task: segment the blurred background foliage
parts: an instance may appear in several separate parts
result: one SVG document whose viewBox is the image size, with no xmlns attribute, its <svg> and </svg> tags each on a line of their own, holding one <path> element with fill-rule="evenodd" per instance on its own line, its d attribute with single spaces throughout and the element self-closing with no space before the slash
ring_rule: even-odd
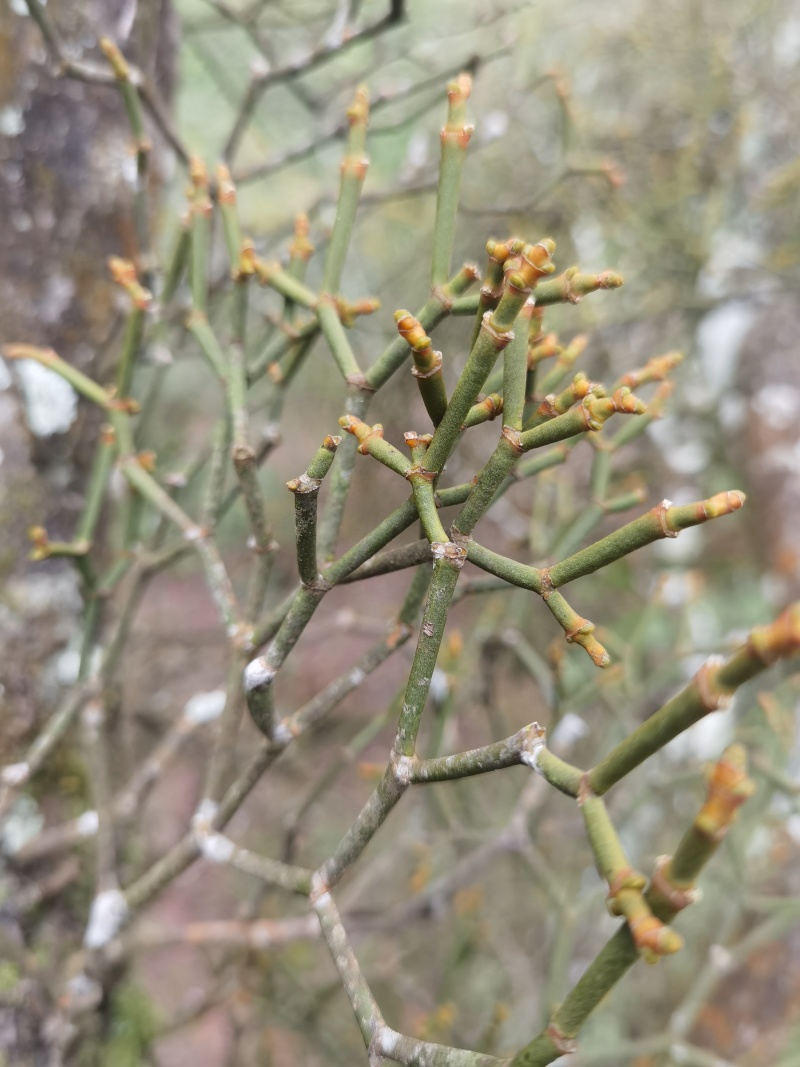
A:
<svg viewBox="0 0 800 1067">
<path fill-rule="evenodd" d="M 800 308 L 800 126 L 800 14 L 793 0 L 625 0 L 607 5 L 412 0 L 404 23 L 269 91 L 259 103 L 233 160 L 243 227 L 266 253 L 284 255 L 296 212 L 307 212 L 318 253 L 324 248 L 335 210 L 342 117 L 355 85 L 365 81 L 375 102 L 368 142 L 371 165 L 348 263 L 345 297 L 379 296 L 383 308 L 352 331 L 355 351 L 368 364 L 393 336 L 392 310 L 421 305 L 427 290 L 444 82 L 463 67 L 476 74 L 470 112 L 476 127 L 464 174 L 455 259 L 483 263 L 486 238 L 553 236 L 558 266 L 622 272 L 625 287 L 546 312 L 545 329 L 591 336 L 581 369 L 605 382 L 671 348 L 686 352 L 668 414 L 620 460 L 619 478 L 646 486 L 648 506 L 665 496 L 679 503 L 738 486 L 751 496 L 742 516 L 690 531 L 623 561 L 579 588 L 580 610 L 599 622 L 616 664 L 598 681 L 587 661 L 552 638 L 545 613 L 522 592 L 466 600 L 454 613 L 424 740 L 427 755 L 485 743 L 537 717 L 579 765 L 610 746 L 668 696 L 708 653 L 725 649 L 800 591 Z M 565 993 L 613 928 L 588 848 L 564 798 L 545 794 L 522 768 L 477 781 L 450 783 L 410 796 L 341 893 L 341 907 L 367 977 L 388 1019 L 418 1036 L 498 1053 L 518 1047 Z M 730 713 L 702 723 L 625 782 L 610 806 L 626 847 L 643 870 L 673 844 L 701 797 L 701 765 L 735 735 L 749 742 L 760 791 L 704 880 L 705 900 L 681 918 L 686 950 L 655 969 L 640 967 L 601 1006 L 567 1064 L 795 1066 L 800 1062 L 800 938 L 791 901 L 800 894 L 798 683 L 787 676 L 771 696 L 749 686 Z M 302 1064 L 362 1062 L 363 1050 L 347 1003 L 321 946 L 303 942 L 273 953 L 158 949 L 115 995 L 101 1043 L 107 1063 Z M 181 0 L 174 115 L 187 148 L 213 164 L 220 156 L 254 65 L 282 67 L 335 32 L 349 9 L 365 24 L 383 17 L 385 4 Z M 403 663 L 372 679 L 322 733 L 292 749 L 236 826 L 254 848 L 306 862 L 329 851 L 359 808 L 391 734 Z M 222 677 L 213 621 L 197 607 L 199 579 L 187 565 L 143 611 L 125 673 L 124 689 L 141 738 L 173 706 Z M 333 427 L 342 407 L 341 381 L 320 343 L 303 369 L 284 415 L 284 442 L 266 471 L 285 589 L 294 581 L 292 513 L 281 484 L 304 466 L 325 423 Z M 517 488 L 486 519 L 485 541 L 544 559 L 587 502 L 588 450 L 577 449 L 567 466 Z M 392 575 L 326 605 L 307 638 L 311 667 L 291 664 L 288 699 L 302 700 L 358 653 L 402 584 Z M 215 388 L 177 325 L 165 339 L 174 359 L 150 430 L 161 468 L 182 468 L 209 433 Z M 284 901 L 206 866 L 185 875 L 158 905 L 162 920 L 191 913 L 285 915 Z M 163 851 L 198 786 L 188 759 L 148 805 L 143 855 Z M 367 462 L 359 464 L 343 544 L 362 534 L 404 495 Z M 373 410 L 391 439 L 427 424 L 410 374 L 379 395 Z M 36 796 L 44 811 L 64 813 L 65 783 L 72 782 L 75 814 L 85 789 L 66 755 Z M 474 431 L 447 468 L 453 485 L 471 477 L 493 445 L 497 426 Z M 157 238 L 166 251 L 183 207 L 184 173 L 176 166 L 164 189 Z M 458 320 L 436 332 L 448 375 L 464 359 L 469 327 Z M 233 512 L 221 543 L 234 555 L 246 540 L 245 518 Z M 260 296 L 266 330 L 280 304 Z M 312 258 L 308 283 L 319 286 L 322 256 Z M 320 770 L 330 788 L 313 803 Z M 155 679 L 151 692 L 139 692 L 142 671 Z"/>
</svg>

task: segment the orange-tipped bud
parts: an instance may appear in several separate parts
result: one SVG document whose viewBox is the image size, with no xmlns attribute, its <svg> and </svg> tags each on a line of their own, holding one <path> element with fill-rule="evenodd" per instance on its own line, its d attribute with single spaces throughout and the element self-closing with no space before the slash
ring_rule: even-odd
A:
<svg viewBox="0 0 800 1067">
<path fill-rule="evenodd" d="M 290 258 L 308 260 L 315 250 L 313 243 L 309 240 L 310 224 L 307 214 L 301 213 L 295 217 L 294 235 L 289 247 Z"/>
<path fill-rule="evenodd" d="M 676 536 L 682 529 L 733 513 L 744 505 L 746 498 L 745 494 L 738 490 L 722 491 L 708 499 L 685 505 L 671 506 L 668 501 L 662 502 L 663 516 L 662 522 L 667 536 Z"/>
<path fill-rule="evenodd" d="M 362 84 L 357 88 L 355 96 L 346 113 L 348 122 L 350 126 L 360 125 L 367 126 L 369 115 L 369 95 L 368 88 Z"/>
<path fill-rule="evenodd" d="M 652 418 L 660 418 L 662 417 L 668 401 L 674 389 L 674 384 L 668 380 L 661 383 L 653 396 L 648 403 L 648 415 Z"/>
<path fill-rule="evenodd" d="M 153 473 L 156 468 L 156 453 L 152 450 L 146 450 L 139 453 L 136 458 L 140 466 L 149 473 Z"/>
<path fill-rule="evenodd" d="M 28 557 L 34 561 L 41 561 L 48 558 L 50 554 L 50 545 L 47 530 L 42 526 L 30 526 L 27 531 L 28 536 L 32 543 L 32 547 Z"/>
<path fill-rule="evenodd" d="M 554 331 L 536 339 L 536 343 L 530 346 L 528 352 L 528 365 L 530 369 L 543 360 L 557 356 L 561 356 L 564 351 L 563 347 L 558 343 L 558 336 Z"/>
<path fill-rule="evenodd" d="M 662 381 L 677 366 L 681 363 L 684 357 L 682 352 L 672 351 L 663 355 L 654 357 L 647 362 L 644 367 L 629 372 L 622 377 L 621 384 L 634 389 L 643 384 L 654 381 Z"/>
<path fill-rule="evenodd" d="M 358 317 L 375 313 L 380 307 L 380 300 L 375 297 L 368 297 L 351 303 L 341 298 L 336 298 L 335 303 L 341 322 L 347 327 L 353 327 Z"/>
<path fill-rule="evenodd" d="M 434 437 L 430 434 L 419 434 L 415 431 L 406 431 L 403 435 L 405 441 L 409 448 L 413 450 L 419 447 L 427 447 L 431 442 Z"/>
<path fill-rule="evenodd" d="M 238 269 L 240 277 L 249 277 L 255 275 L 257 268 L 256 266 L 257 258 L 253 241 L 250 239 L 243 239 L 239 259 Z"/>
<path fill-rule="evenodd" d="M 582 355 L 588 346 L 589 338 L 587 334 L 577 334 L 569 343 L 564 350 L 562 357 L 562 361 L 569 364 L 574 363 Z"/>
<path fill-rule="evenodd" d="M 219 163 L 216 168 L 217 192 L 218 200 L 220 204 L 230 204 L 232 205 L 236 203 L 236 188 L 234 184 L 228 167 L 223 163 Z"/>
<path fill-rule="evenodd" d="M 748 644 L 763 662 L 770 663 L 779 658 L 797 654 L 800 650 L 800 602 L 794 602 L 773 623 L 752 631 L 748 639 Z"/>
<path fill-rule="evenodd" d="M 350 415 L 345 415 L 338 420 L 341 427 L 347 432 L 356 437 L 359 442 L 358 452 L 362 454 L 368 454 L 367 442 L 372 436 L 383 437 L 383 425 L 378 423 L 372 426 L 370 426 L 357 417 Z"/>
<path fill-rule="evenodd" d="M 629 926 L 635 945 L 646 962 L 654 963 L 664 956 L 676 953 L 683 947 L 683 938 L 670 927 L 660 922 L 654 915 L 644 915 L 629 921 Z"/>
<path fill-rule="evenodd" d="M 196 156 L 192 156 L 189 161 L 189 175 L 193 188 L 197 191 L 207 191 L 208 187 L 208 175 L 206 165 L 200 157 Z"/>
<path fill-rule="evenodd" d="M 115 282 L 126 291 L 134 307 L 140 310 L 146 310 L 152 302 L 152 293 L 139 282 L 135 267 L 132 261 L 116 256 L 112 256 L 107 259 L 107 264 Z"/>
<path fill-rule="evenodd" d="M 620 287 L 624 281 L 622 276 L 612 271 L 604 271 L 594 275 L 581 274 L 577 266 L 568 269 L 559 279 L 563 288 L 563 299 L 575 304 L 579 303 L 583 296 L 601 289 L 614 289 Z"/>
<path fill-rule="evenodd" d="M 102 37 L 99 41 L 100 48 L 110 65 L 116 78 L 120 81 L 128 81 L 130 77 L 130 70 L 126 61 L 122 53 L 116 44 L 109 37 Z"/>
<path fill-rule="evenodd" d="M 737 490 L 719 492 L 702 503 L 704 518 L 711 519 L 732 513 L 742 507 L 746 499 L 745 493 Z"/>
<path fill-rule="evenodd" d="M 425 351 L 431 347 L 431 340 L 426 334 L 420 322 L 408 310 L 397 310 L 394 316 L 398 331 L 410 347 L 418 352 Z"/>
<path fill-rule="evenodd" d="M 441 139 L 443 143 L 454 143 L 465 150 L 475 128 L 466 122 L 466 103 L 471 93 L 472 81 L 470 74 L 462 73 L 458 78 L 450 82 L 447 87 L 448 101 L 448 114 L 447 121 L 441 132 Z"/>
<path fill-rule="evenodd" d="M 631 392 L 629 388 L 623 386 L 619 389 L 615 391 L 609 399 L 614 405 L 613 410 L 620 413 L 637 414 L 644 414 L 647 409 L 645 403 Z"/>
<path fill-rule="evenodd" d="M 743 745 L 736 743 L 727 748 L 719 760 L 707 772 L 707 797 L 695 820 L 695 829 L 709 839 L 719 841 L 726 834 L 736 817 L 739 807 L 754 793 L 755 785 L 747 776 L 747 754 Z"/>
<path fill-rule="evenodd" d="M 456 105 L 465 103 L 470 96 L 472 91 L 472 76 L 468 73 L 462 72 L 457 78 L 448 83 L 447 89 L 448 101 L 450 105 Z"/>
<path fill-rule="evenodd" d="M 643 414 L 646 410 L 646 405 L 631 393 L 629 389 L 623 387 L 615 392 L 611 397 L 597 397 L 592 394 L 583 401 L 587 414 L 587 427 L 592 430 L 599 430 L 603 425 L 614 413 L 635 414 Z"/>
<path fill-rule="evenodd" d="M 520 254 L 519 259 L 508 265 L 508 283 L 518 289 L 525 290 L 533 288 L 540 278 L 552 273 L 555 269 L 551 259 L 552 254 L 555 250 L 555 242 L 549 238 L 545 238 L 534 245 L 526 245 Z"/>
<path fill-rule="evenodd" d="M 610 656 L 602 644 L 594 637 L 595 625 L 589 620 L 577 617 L 575 627 L 565 632 L 566 643 L 574 643 L 582 646 L 597 667 L 604 668 L 610 664 Z"/>
</svg>

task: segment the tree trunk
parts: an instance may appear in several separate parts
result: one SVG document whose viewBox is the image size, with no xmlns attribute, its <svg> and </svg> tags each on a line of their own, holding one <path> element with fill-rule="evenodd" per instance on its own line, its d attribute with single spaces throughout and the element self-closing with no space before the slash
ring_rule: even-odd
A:
<svg viewBox="0 0 800 1067">
<path fill-rule="evenodd" d="M 138 258 L 132 207 L 135 158 L 122 100 L 114 86 L 91 84 L 58 76 L 40 31 L 21 0 L 0 5 L 0 339 L 54 347 L 66 360 L 104 381 L 107 354 L 120 329 L 116 287 L 111 283 L 106 264 L 109 254 Z M 99 419 L 63 390 L 48 388 L 47 376 L 32 377 L 0 361 L 0 582 L 7 590 L 0 622 L 0 644 L 5 651 L 0 664 L 0 764 L 11 761 L 37 729 L 53 683 L 53 658 L 75 632 L 79 604 L 70 567 L 58 561 L 27 565 L 27 527 L 44 524 L 55 539 L 70 539 L 81 503 L 77 488 L 93 450 Z M 52 0 L 44 8 L 68 55 L 104 64 L 96 41 L 106 34 L 153 80 L 168 101 L 172 92 L 177 26 L 171 0 Z M 3 997 L 0 1008 L 0 1059 L 11 1065 L 53 1065 L 64 1061 L 65 1036 L 47 1025 L 54 1005 L 47 978 L 60 970 L 57 959 L 44 975 L 26 976 L 24 962 L 18 969 L 17 996 Z M 0 958 L 26 960 L 25 938 L 15 916 L 0 913 Z M 156 193 L 171 160 L 152 132 L 151 191 Z M 14 899 L 21 888 L 0 864 L 0 899 Z M 12 826 L 32 815 L 15 810 L 6 822 Z"/>
</svg>

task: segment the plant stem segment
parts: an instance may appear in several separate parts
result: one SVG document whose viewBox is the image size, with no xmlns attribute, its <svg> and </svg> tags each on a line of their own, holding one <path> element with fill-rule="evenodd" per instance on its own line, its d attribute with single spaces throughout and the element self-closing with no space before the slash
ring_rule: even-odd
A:
<svg viewBox="0 0 800 1067">
<path fill-rule="evenodd" d="M 710 775 L 707 799 L 673 856 L 658 865 L 650 887 L 643 900 L 657 922 L 669 924 L 679 911 L 694 899 L 693 886 L 703 867 L 715 850 L 731 822 L 736 809 L 753 789 L 746 777 L 744 752 L 740 746 L 732 746 L 723 755 Z M 610 939 L 557 1010 L 548 1026 L 532 1041 L 514 1056 L 510 1067 L 545 1067 L 566 1053 L 575 1051 L 575 1037 L 590 1014 L 639 957 L 640 953 L 627 922 Z M 780 645 L 780 640 L 773 636 L 766 639 L 773 653 Z"/>
<path fill-rule="evenodd" d="M 471 92 L 472 82 L 469 74 L 463 74 L 448 85 L 448 112 L 447 121 L 441 132 L 441 157 L 434 229 L 431 280 L 433 286 L 443 284 L 449 276 L 461 177 L 466 152 L 474 127 L 466 123 L 466 104 Z"/>
</svg>

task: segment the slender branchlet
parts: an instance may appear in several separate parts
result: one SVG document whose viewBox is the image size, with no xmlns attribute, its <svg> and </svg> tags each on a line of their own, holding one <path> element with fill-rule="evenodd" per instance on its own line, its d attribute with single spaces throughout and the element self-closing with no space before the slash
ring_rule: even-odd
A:
<svg viewBox="0 0 800 1067">
<path fill-rule="evenodd" d="M 549 238 L 534 245 L 526 245 L 518 256 L 506 261 L 505 280 L 503 295 L 495 310 L 485 312 L 482 325 L 443 418 L 436 430 L 428 452 L 427 462 L 430 469 L 440 472 L 461 430 L 463 423 L 476 399 L 498 356 L 513 338 L 513 325 L 531 291 L 541 277 L 545 276 L 554 269 L 550 257 L 556 246 Z"/>
<path fill-rule="evenodd" d="M 556 357 L 554 362 L 547 372 L 536 380 L 537 391 L 539 395 L 547 394 L 561 385 L 572 370 L 575 364 L 583 355 L 586 350 L 589 339 L 586 334 L 578 334 L 564 347 L 559 346 L 558 351 L 538 353 L 535 347 L 531 355 L 533 366 L 537 366 L 540 359 L 545 358 L 552 354 Z"/>
<path fill-rule="evenodd" d="M 342 274 L 355 220 L 358 203 L 370 161 L 365 154 L 366 136 L 369 117 L 369 95 L 365 86 L 360 86 L 347 112 L 349 131 L 344 157 L 341 166 L 341 181 L 335 221 L 326 258 L 322 285 L 323 293 L 335 295 L 339 292 Z"/>
<path fill-rule="evenodd" d="M 454 238 L 461 177 L 466 152 L 474 127 L 466 123 L 466 103 L 471 93 L 473 79 L 467 74 L 462 74 L 448 85 L 448 110 L 447 121 L 441 132 L 441 159 L 433 239 L 431 282 L 433 286 L 444 284 L 449 275 Z"/>
<path fill-rule="evenodd" d="M 382 423 L 370 426 L 354 415 L 344 415 L 339 420 L 339 424 L 347 433 L 352 435 L 358 441 L 357 452 L 364 455 L 368 454 L 392 470 L 404 477 L 408 476 L 411 465 L 404 455 L 388 442 L 384 440 Z"/>
<path fill-rule="evenodd" d="M 224 163 L 219 163 L 216 169 L 216 175 L 217 201 L 221 218 L 226 248 L 230 264 L 231 274 L 234 279 L 238 279 L 240 272 L 240 259 L 242 248 L 242 237 L 237 208 L 237 195 L 236 188 L 228 168 Z"/>
<path fill-rule="evenodd" d="M 189 206 L 192 223 L 191 234 L 190 277 L 193 308 L 196 314 L 205 316 L 207 312 L 208 288 L 208 271 L 213 207 L 209 192 L 209 184 L 206 166 L 199 157 L 193 157 L 190 166 L 191 189 Z"/>
<path fill-rule="evenodd" d="M 438 426 L 447 407 L 447 396 L 442 371 L 442 353 L 433 350 L 430 339 L 426 334 L 419 320 L 406 310 L 398 310 L 394 315 L 398 331 L 408 344 L 413 358 L 412 373 L 416 379 L 423 402 L 434 426 Z"/>
<path fill-rule="evenodd" d="M 108 36 L 99 39 L 99 45 L 111 68 L 121 95 L 132 137 L 136 160 L 136 182 L 134 196 L 134 213 L 138 253 L 137 262 L 148 278 L 154 265 L 151 261 L 150 240 L 150 211 L 147 192 L 147 181 L 152 145 L 146 133 L 140 89 L 134 82 L 130 66 L 116 44 Z"/>
<path fill-rule="evenodd" d="M 81 396 L 107 411 L 112 412 L 122 411 L 132 413 L 138 410 L 138 404 L 131 399 L 117 397 L 114 391 L 104 388 L 73 366 L 64 360 L 52 348 L 43 348 L 23 343 L 4 344 L 2 351 L 4 358 L 12 360 L 32 360 L 57 374 L 70 384 Z"/>
<path fill-rule="evenodd" d="M 599 872 L 609 885 L 608 906 L 611 914 L 624 916 L 637 949 L 648 962 L 656 962 L 660 957 L 677 952 L 682 946 L 682 938 L 654 916 L 643 892 L 647 884 L 646 877 L 631 867 L 603 800 L 582 786 L 577 798 L 582 813 L 587 834 Z"/>
<path fill-rule="evenodd" d="M 463 423 L 463 430 L 495 419 L 504 413 L 504 397 L 497 393 L 490 393 L 471 407 Z"/>
<path fill-rule="evenodd" d="M 661 857 L 643 899 L 656 923 L 668 923 L 698 896 L 694 886 L 697 878 L 715 850 L 737 809 L 752 791 L 752 785 L 746 777 L 746 757 L 741 745 L 728 748 L 710 774 L 707 799 L 690 828 L 684 836 L 672 857 Z M 547 1027 L 512 1058 L 511 1067 L 545 1067 L 576 1046 L 575 1038 L 589 1015 L 641 955 L 630 927 L 626 922 L 606 944 L 556 1011 Z M 714 811 L 710 822 L 719 835 L 716 839 L 698 830 L 710 808 Z"/>
<path fill-rule="evenodd" d="M 434 287 L 428 300 L 415 316 L 423 330 L 431 331 L 451 312 L 460 296 L 480 277 L 478 268 L 472 264 L 466 264 L 454 275 L 446 285 Z M 367 383 L 371 388 L 376 390 L 383 386 L 394 373 L 401 367 L 408 355 L 409 349 L 403 337 L 397 337 L 369 369 L 366 375 Z"/>
<path fill-rule="evenodd" d="M 536 302 L 538 307 L 561 303 L 579 303 L 584 296 L 602 290 L 619 288 L 625 280 L 620 275 L 610 270 L 594 275 L 580 274 L 577 267 L 571 267 L 563 274 L 537 286 Z M 478 312 L 483 293 L 479 296 L 467 296 L 454 303 L 452 313 L 459 315 L 470 315 Z M 489 242 L 494 245 L 490 258 L 497 250 L 497 243 Z"/>
<path fill-rule="evenodd" d="M 651 755 L 707 714 L 728 706 L 736 689 L 767 668 L 777 659 L 797 654 L 800 649 L 800 605 L 792 605 L 773 624 L 753 630 L 748 639 L 733 656 L 726 660 L 719 657 L 712 657 L 703 664 L 689 684 L 610 752 L 589 774 L 589 783 L 594 792 L 602 794 Z"/>
<path fill-rule="evenodd" d="M 287 483 L 287 487 L 295 496 L 295 521 L 298 569 L 301 581 L 305 585 L 314 585 L 320 576 L 318 571 L 317 556 L 317 501 L 322 481 L 332 465 L 335 453 L 341 441 L 341 437 L 328 435 L 303 474 Z"/>
</svg>

